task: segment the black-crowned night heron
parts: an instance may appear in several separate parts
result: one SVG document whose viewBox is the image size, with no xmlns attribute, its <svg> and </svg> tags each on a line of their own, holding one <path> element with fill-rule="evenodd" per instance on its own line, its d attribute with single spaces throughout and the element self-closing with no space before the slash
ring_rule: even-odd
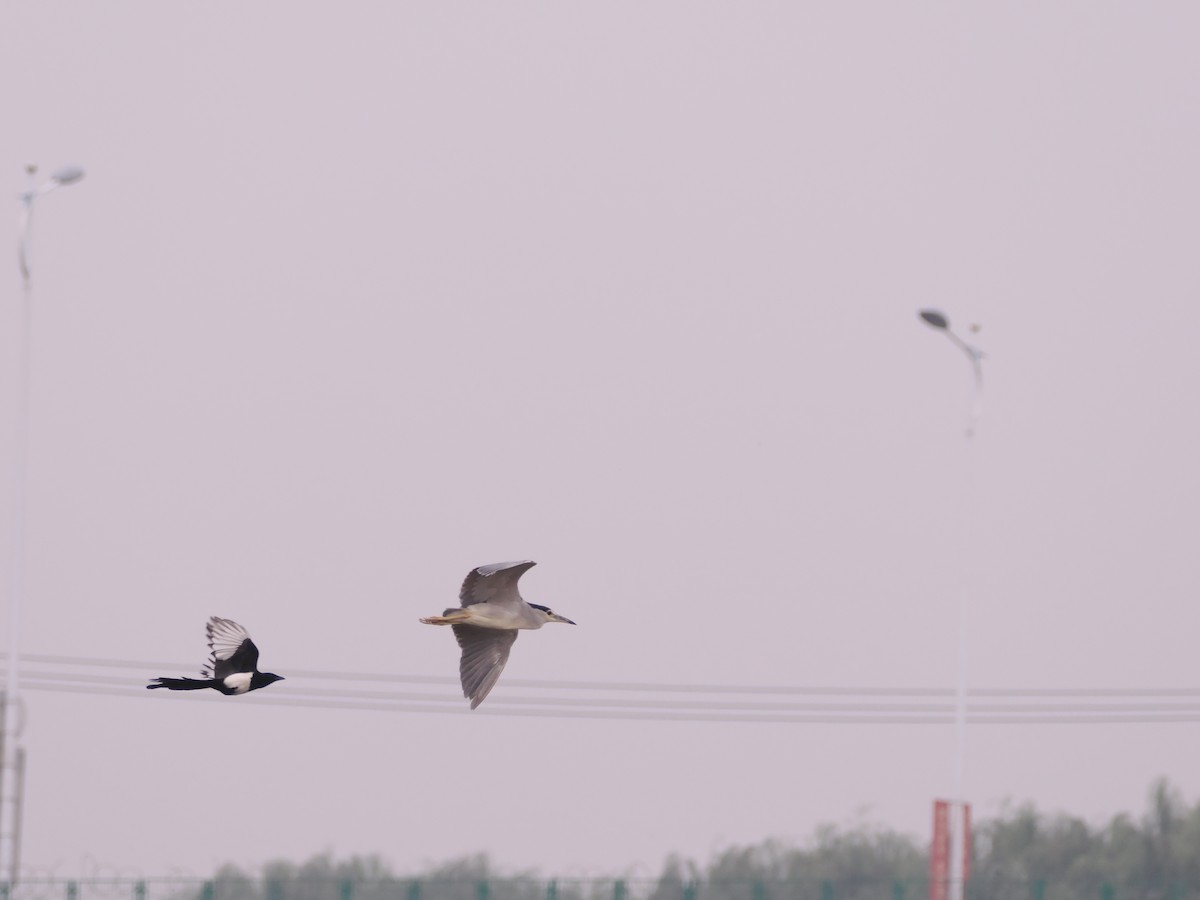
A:
<svg viewBox="0 0 1200 900">
<path fill-rule="evenodd" d="M 460 675 L 464 696 L 471 700 L 471 709 L 477 708 L 495 685 L 508 659 L 511 648 L 520 629 L 537 629 L 550 622 L 576 624 L 571 620 L 556 614 L 547 607 L 525 602 L 518 592 L 517 583 L 523 573 L 536 564 L 532 560 L 482 565 L 468 573 L 460 591 L 461 608 L 446 608 L 443 615 L 419 619 L 424 624 L 451 625 L 461 650 Z"/>
</svg>

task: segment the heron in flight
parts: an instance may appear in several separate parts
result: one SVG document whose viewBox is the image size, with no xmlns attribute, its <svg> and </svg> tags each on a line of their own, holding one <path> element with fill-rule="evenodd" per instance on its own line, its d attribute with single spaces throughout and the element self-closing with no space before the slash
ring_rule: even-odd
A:
<svg viewBox="0 0 1200 900">
<path fill-rule="evenodd" d="M 419 619 L 422 623 L 434 625 L 451 625 L 461 650 L 460 675 L 464 696 L 471 700 L 471 709 L 477 708 L 495 685 L 508 659 L 511 648 L 520 629 L 537 629 L 550 622 L 577 624 L 571 620 L 555 613 L 545 606 L 526 602 L 518 592 L 517 583 L 523 573 L 535 565 L 534 561 L 516 561 L 479 566 L 468 573 L 460 591 L 461 607 L 446 609 L 442 615 Z"/>
</svg>

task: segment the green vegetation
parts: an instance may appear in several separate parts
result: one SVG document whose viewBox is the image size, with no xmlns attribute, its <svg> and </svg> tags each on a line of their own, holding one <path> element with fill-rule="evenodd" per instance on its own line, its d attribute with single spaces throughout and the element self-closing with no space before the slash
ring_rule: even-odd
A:
<svg viewBox="0 0 1200 900">
<path fill-rule="evenodd" d="M 884 828 L 820 829 L 807 845 L 798 847 L 775 841 L 724 850 L 706 865 L 676 857 L 669 858 L 657 879 L 637 880 L 619 876 L 590 880 L 556 880 L 546 873 L 497 871 L 485 855 L 465 857 L 401 877 L 376 857 L 355 857 L 339 862 L 324 854 L 301 864 L 272 862 L 257 877 L 225 865 L 210 882 L 175 893 L 177 900 L 480 900 L 924 900 L 929 896 L 927 837 L 913 838 Z M 1152 788 L 1147 809 L 1139 820 L 1123 813 L 1100 827 L 1065 814 L 1046 815 L 1028 805 L 975 825 L 968 900 L 1200 900 L 1200 802 L 1191 807 L 1164 781 Z"/>
<path fill-rule="evenodd" d="M 1161 898 L 1173 900 L 1200 894 L 1200 802 L 1190 808 L 1166 782 L 1159 782 L 1152 790 L 1148 809 L 1139 822 L 1122 813 L 1101 828 L 1091 828 L 1083 820 L 1065 815 L 1045 816 L 1026 806 L 1007 816 L 985 822 L 976 829 L 974 858 L 970 888 L 984 896 L 998 894 L 997 888 L 1008 883 L 1034 884 L 1034 894 L 1050 900 L 1060 897 L 1107 897 L 1106 890 L 1114 890 L 1116 897 Z"/>
</svg>

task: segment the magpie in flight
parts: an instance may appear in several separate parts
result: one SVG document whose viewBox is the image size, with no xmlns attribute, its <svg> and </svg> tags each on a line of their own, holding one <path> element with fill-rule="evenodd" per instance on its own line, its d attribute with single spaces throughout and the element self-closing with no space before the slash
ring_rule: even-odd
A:
<svg viewBox="0 0 1200 900">
<path fill-rule="evenodd" d="M 257 670 L 259 650 L 243 627 L 231 620 L 213 616 L 208 622 L 206 631 L 211 654 L 208 662 L 201 671 L 202 679 L 158 677 L 147 685 L 147 689 L 166 688 L 170 690 L 196 690 L 212 688 L 226 695 L 237 695 L 268 686 L 284 677 L 271 673 L 262 673 Z"/>
</svg>

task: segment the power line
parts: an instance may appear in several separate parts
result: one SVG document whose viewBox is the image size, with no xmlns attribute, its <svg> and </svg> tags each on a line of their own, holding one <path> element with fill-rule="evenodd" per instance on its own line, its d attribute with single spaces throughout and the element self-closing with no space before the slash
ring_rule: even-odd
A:
<svg viewBox="0 0 1200 900">
<path fill-rule="evenodd" d="M 650 721 L 679 721 L 728 723 L 946 725 L 954 722 L 952 705 L 867 703 L 732 704 L 727 702 L 688 703 L 610 699 L 505 696 L 470 715 Z M 1200 722 L 1200 704 L 1172 703 L 1137 704 L 1128 702 L 1081 704 L 981 704 L 970 709 L 968 719 L 971 724 L 1151 724 Z M 459 698 L 437 694 L 308 688 L 296 687 L 291 696 L 255 697 L 239 701 L 274 706 L 412 713 L 469 714 Z M 81 676 L 69 673 L 27 673 L 21 684 L 22 690 L 113 696 L 151 698 L 139 680 L 107 676 Z"/>
<path fill-rule="evenodd" d="M 572 698 L 517 696 L 497 698 L 498 703 L 519 706 L 568 706 L 574 708 L 613 708 L 627 710 L 657 710 L 764 713 L 780 714 L 845 712 L 903 714 L 941 714 L 951 709 L 950 704 L 912 703 L 812 703 L 781 703 L 714 701 L 636 700 L 617 698 Z M 1079 715 L 1105 713 L 1177 713 L 1200 714 L 1200 703 L 1149 703 L 1105 702 L 1085 704 L 980 703 L 971 708 L 979 715 L 1050 713 Z M 449 700 L 446 694 L 390 692 L 294 686 L 291 693 L 310 699 L 337 699 L 388 702 L 441 703 Z M 86 680 L 85 686 L 101 686 L 142 687 L 142 682 L 120 677 L 47 672 L 27 674 L 22 680 L 22 687 L 52 689 L 46 682 L 60 684 Z"/>
<path fill-rule="evenodd" d="M 357 701 L 309 700 L 286 698 L 255 698 L 242 701 L 271 706 L 414 713 L 430 713 L 495 717 L 521 717 L 661 721 L 769 724 L 833 724 L 948 725 L 954 722 L 953 714 L 908 716 L 855 714 L 800 714 L 791 716 L 752 714 L 741 716 L 692 712 L 677 713 L 668 710 L 649 712 L 613 710 L 524 708 L 510 709 L 500 706 L 484 707 L 471 712 L 460 702 L 422 705 L 399 703 L 373 703 Z M 1200 723 L 1200 710 L 1191 715 L 1175 714 L 1136 715 L 1122 714 L 1088 715 L 1013 715 L 980 717 L 968 715 L 969 724 L 1031 725 L 1036 724 L 1153 724 Z M 25 686 L 34 690 L 129 697 L 129 692 L 109 688 L 54 684 Z M 206 702 L 194 697 L 191 702 Z M 218 702 L 215 697 L 207 702 Z"/>
<path fill-rule="evenodd" d="M 955 691 L 949 688 L 873 686 L 804 686 L 704 684 L 633 682 L 505 679 L 506 687 L 547 690 L 650 692 L 659 693 L 725 694 L 803 696 L 954 697 Z M 1094 697 L 1191 697 L 1200 699 L 1200 688 L 976 688 L 968 690 L 968 697 Z M 169 662 L 36 654 L 22 654 L 21 659 L 29 663 L 54 665 L 132 669 L 146 672 L 173 669 L 190 670 L 193 666 Z M 458 679 L 452 677 L 320 670 L 289 670 L 289 678 L 310 678 L 322 680 L 412 684 L 458 684 Z"/>
</svg>

